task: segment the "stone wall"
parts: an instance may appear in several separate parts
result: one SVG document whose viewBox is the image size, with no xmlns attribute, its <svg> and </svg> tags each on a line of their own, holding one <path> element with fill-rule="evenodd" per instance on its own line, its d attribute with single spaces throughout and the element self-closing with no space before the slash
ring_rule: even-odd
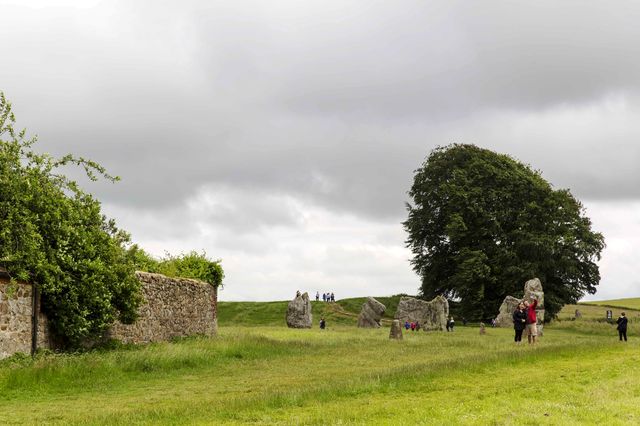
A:
<svg viewBox="0 0 640 426">
<path fill-rule="evenodd" d="M 135 272 L 142 285 L 141 289 L 144 300 L 139 309 L 139 317 L 135 324 L 127 325 L 118 322 L 107 332 L 107 337 L 117 339 L 125 343 L 144 343 L 169 340 L 173 338 L 191 335 L 202 335 L 211 336 L 217 334 L 217 289 L 206 283 L 190 279 L 169 278 L 159 274 Z M 10 284 L 7 273 L 0 269 L 0 360 L 17 352 L 30 353 L 32 334 L 32 285 L 23 283 Z M 53 348 L 45 314 L 39 314 L 37 344 L 38 348 Z"/>
<path fill-rule="evenodd" d="M 31 353 L 32 335 L 32 285 L 24 283 L 11 284 L 8 277 L 4 272 L 0 270 L 0 359 L 4 358 L 18 352 Z M 50 346 L 47 322 L 46 318 L 43 314 L 39 314 L 38 325 L 38 348 L 49 348 Z"/>
<path fill-rule="evenodd" d="M 206 283 L 191 279 L 169 278 L 164 275 L 140 272 L 135 272 L 142 285 L 142 294 L 144 301 L 138 310 L 139 318 L 134 324 L 126 325 L 118 322 L 109 330 L 108 337 L 127 343 L 144 343 L 169 340 L 178 337 L 193 335 L 202 335 L 211 336 L 217 334 L 217 289 Z"/>
</svg>

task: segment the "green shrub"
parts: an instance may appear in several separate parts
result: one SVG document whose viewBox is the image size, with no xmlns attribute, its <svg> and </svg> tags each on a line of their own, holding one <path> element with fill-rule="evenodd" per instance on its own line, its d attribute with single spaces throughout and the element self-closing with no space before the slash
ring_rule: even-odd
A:
<svg viewBox="0 0 640 426">
<path fill-rule="evenodd" d="M 206 282 L 216 287 L 221 286 L 224 278 L 224 272 L 222 268 L 220 260 L 213 261 L 208 258 L 205 252 L 200 253 L 193 251 L 176 256 L 167 253 L 164 258 L 158 260 L 136 245 L 129 248 L 129 255 L 138 270 L 155 273 L 159 273 L 171 277 L 191 278 Z"/>
<path fill-rule="evenodd" d="M 82 167 L 91 180 L 96 180 L 98 175 L 114 182 L 119 179 L 108 175 L 103 167 L 92 161 L 70 155 L 58 158 L 32 151 L 36 138 L 25 139 L 26 130 L 14 131 L 15 118 L 10 105 L 0 91 L 0 266 L 6 269 L 13 279 L 32 283 L 41 293 L 42 309 L 47 314 L 52 331 L 63 346 L 77 346 L 85 337 L 102 334 L 117 318 L 126 323 L 134 320 L 139 302 L 139 281 L 135 278 L 133 264 L 124 248 L 129 242 L 129 235 L 115 226 L 115 222 L 102 215 L 100 202 L 81 190 L 76 182 L 63 175 L 60 170 L 63 166 L 74 165 Z"/>
</svg>

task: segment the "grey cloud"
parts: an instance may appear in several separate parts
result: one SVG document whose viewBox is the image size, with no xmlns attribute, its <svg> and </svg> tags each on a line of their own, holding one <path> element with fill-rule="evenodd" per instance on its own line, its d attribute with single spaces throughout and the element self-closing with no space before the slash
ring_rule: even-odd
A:
<svg viewBox="0 0 640 426">
<path fill-rule="evenodd" d="M 618 94 L 628 97 L 632 109 L 637 110 L 640 60 L 635 5 L 625 10 L 598 3 L 540 2 L 525 6 L 490 2 L 474 5 L 461 1 L 438 5 L 417 2 L 401 7 L 387 2 L 249 3 L 188 2 L 178 7 L 144 2 L 111 2 L 80 9 L 5 7 L 0 22 L 0 46 L 14 60 L 0 70 L 5 92 L 13 100 L 21 123 L 41 136 L 40 149 L 60 154 L 70 152 L 93 158 L 124 179 L 120 184 L 86 184 L 87 188 L 109 203 L 144 208 L 177 208 L 204 188 L 222 186 L 236 188 L 238 193 L 267 192 L 287 194 L 305 202 L 382 220 L 401 220 L 412 173 L 432 147 L 453 142 L 471 142 L 510 153 L 540 169 L 558 186 L 568 186 L 587 198 L 638 197 L 634 164 L 639 155 L 633 146 L 637 133 L 633 122 L 618 123 L 614 140 L 605 130 L 598 133 L 599 139 L 558 128 L 581 123 L 540 119 L 537 115 L 561 106 L 578 109 Z M 531 120 L 541 125 L 536 133 L 520 136 L 516 124 Z M 241 220 L 222 206 L 216 219 L 232 227 Z M 260 219 L 246 218 L 246 224 L 272 223 L 268 215 Z M 611 127 L 612 116 L 599 127 Z"/>
</svg>

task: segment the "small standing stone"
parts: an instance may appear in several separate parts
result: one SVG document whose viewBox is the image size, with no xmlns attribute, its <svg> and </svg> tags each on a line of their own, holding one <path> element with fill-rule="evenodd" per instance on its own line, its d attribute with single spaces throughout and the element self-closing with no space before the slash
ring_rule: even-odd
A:
<svg viewBox="0 0 640 426">
<path fill-rule="evenodd" d="M 403 339 L 402 328 L 399 320 L 394 320 L 391 327 L 389 337 L 390 339 L 401 340 Z"/>
<path fill-rule="evenodd" d="M 479 334 L 481 335 L 485 335 L 486 333 L 485 324 L 481 322 L 480 325 L 480 329 Z"/>
</svg>

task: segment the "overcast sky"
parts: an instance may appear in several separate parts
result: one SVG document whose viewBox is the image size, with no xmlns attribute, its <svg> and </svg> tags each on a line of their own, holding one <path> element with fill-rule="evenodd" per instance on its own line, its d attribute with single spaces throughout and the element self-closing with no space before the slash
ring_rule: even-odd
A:
<svg viewBox="0 0 640 426">
<path fill-rule="evenodd" d="M 123 179 L 117 184 L 81 182 L 102 201 L 105 212 L 132 234 L 134 241 L 155 255 L 201 249 L 221 260 L 227 276 L 221 300 L 278 300 L 291 298 L 296 291 L 334 291 L 338 298 L 369 295 L 416 294 L 420 279 L 411 271 L 401 222 L 407 217 L 404 206 L 414 171 L 434 147 L 454 142 L 471 143 L 511 155 L 539 170 L 556 188 L 568 188 L 584 203 L 596 229 L 605 235 L 607 246 L 600 264 L 602 279 L 596 299 L 640 296 L 640 278 L 636 272 L 640 255 L 640 3 L 571 1 L 502 2 L 488 1 L 219 1 L 0 1 L 0 88 L 13 104 L 19 125 L 39 136 L 38 150 L 58 154 L 72 153 L 94 159 Z"/>
</svg>

